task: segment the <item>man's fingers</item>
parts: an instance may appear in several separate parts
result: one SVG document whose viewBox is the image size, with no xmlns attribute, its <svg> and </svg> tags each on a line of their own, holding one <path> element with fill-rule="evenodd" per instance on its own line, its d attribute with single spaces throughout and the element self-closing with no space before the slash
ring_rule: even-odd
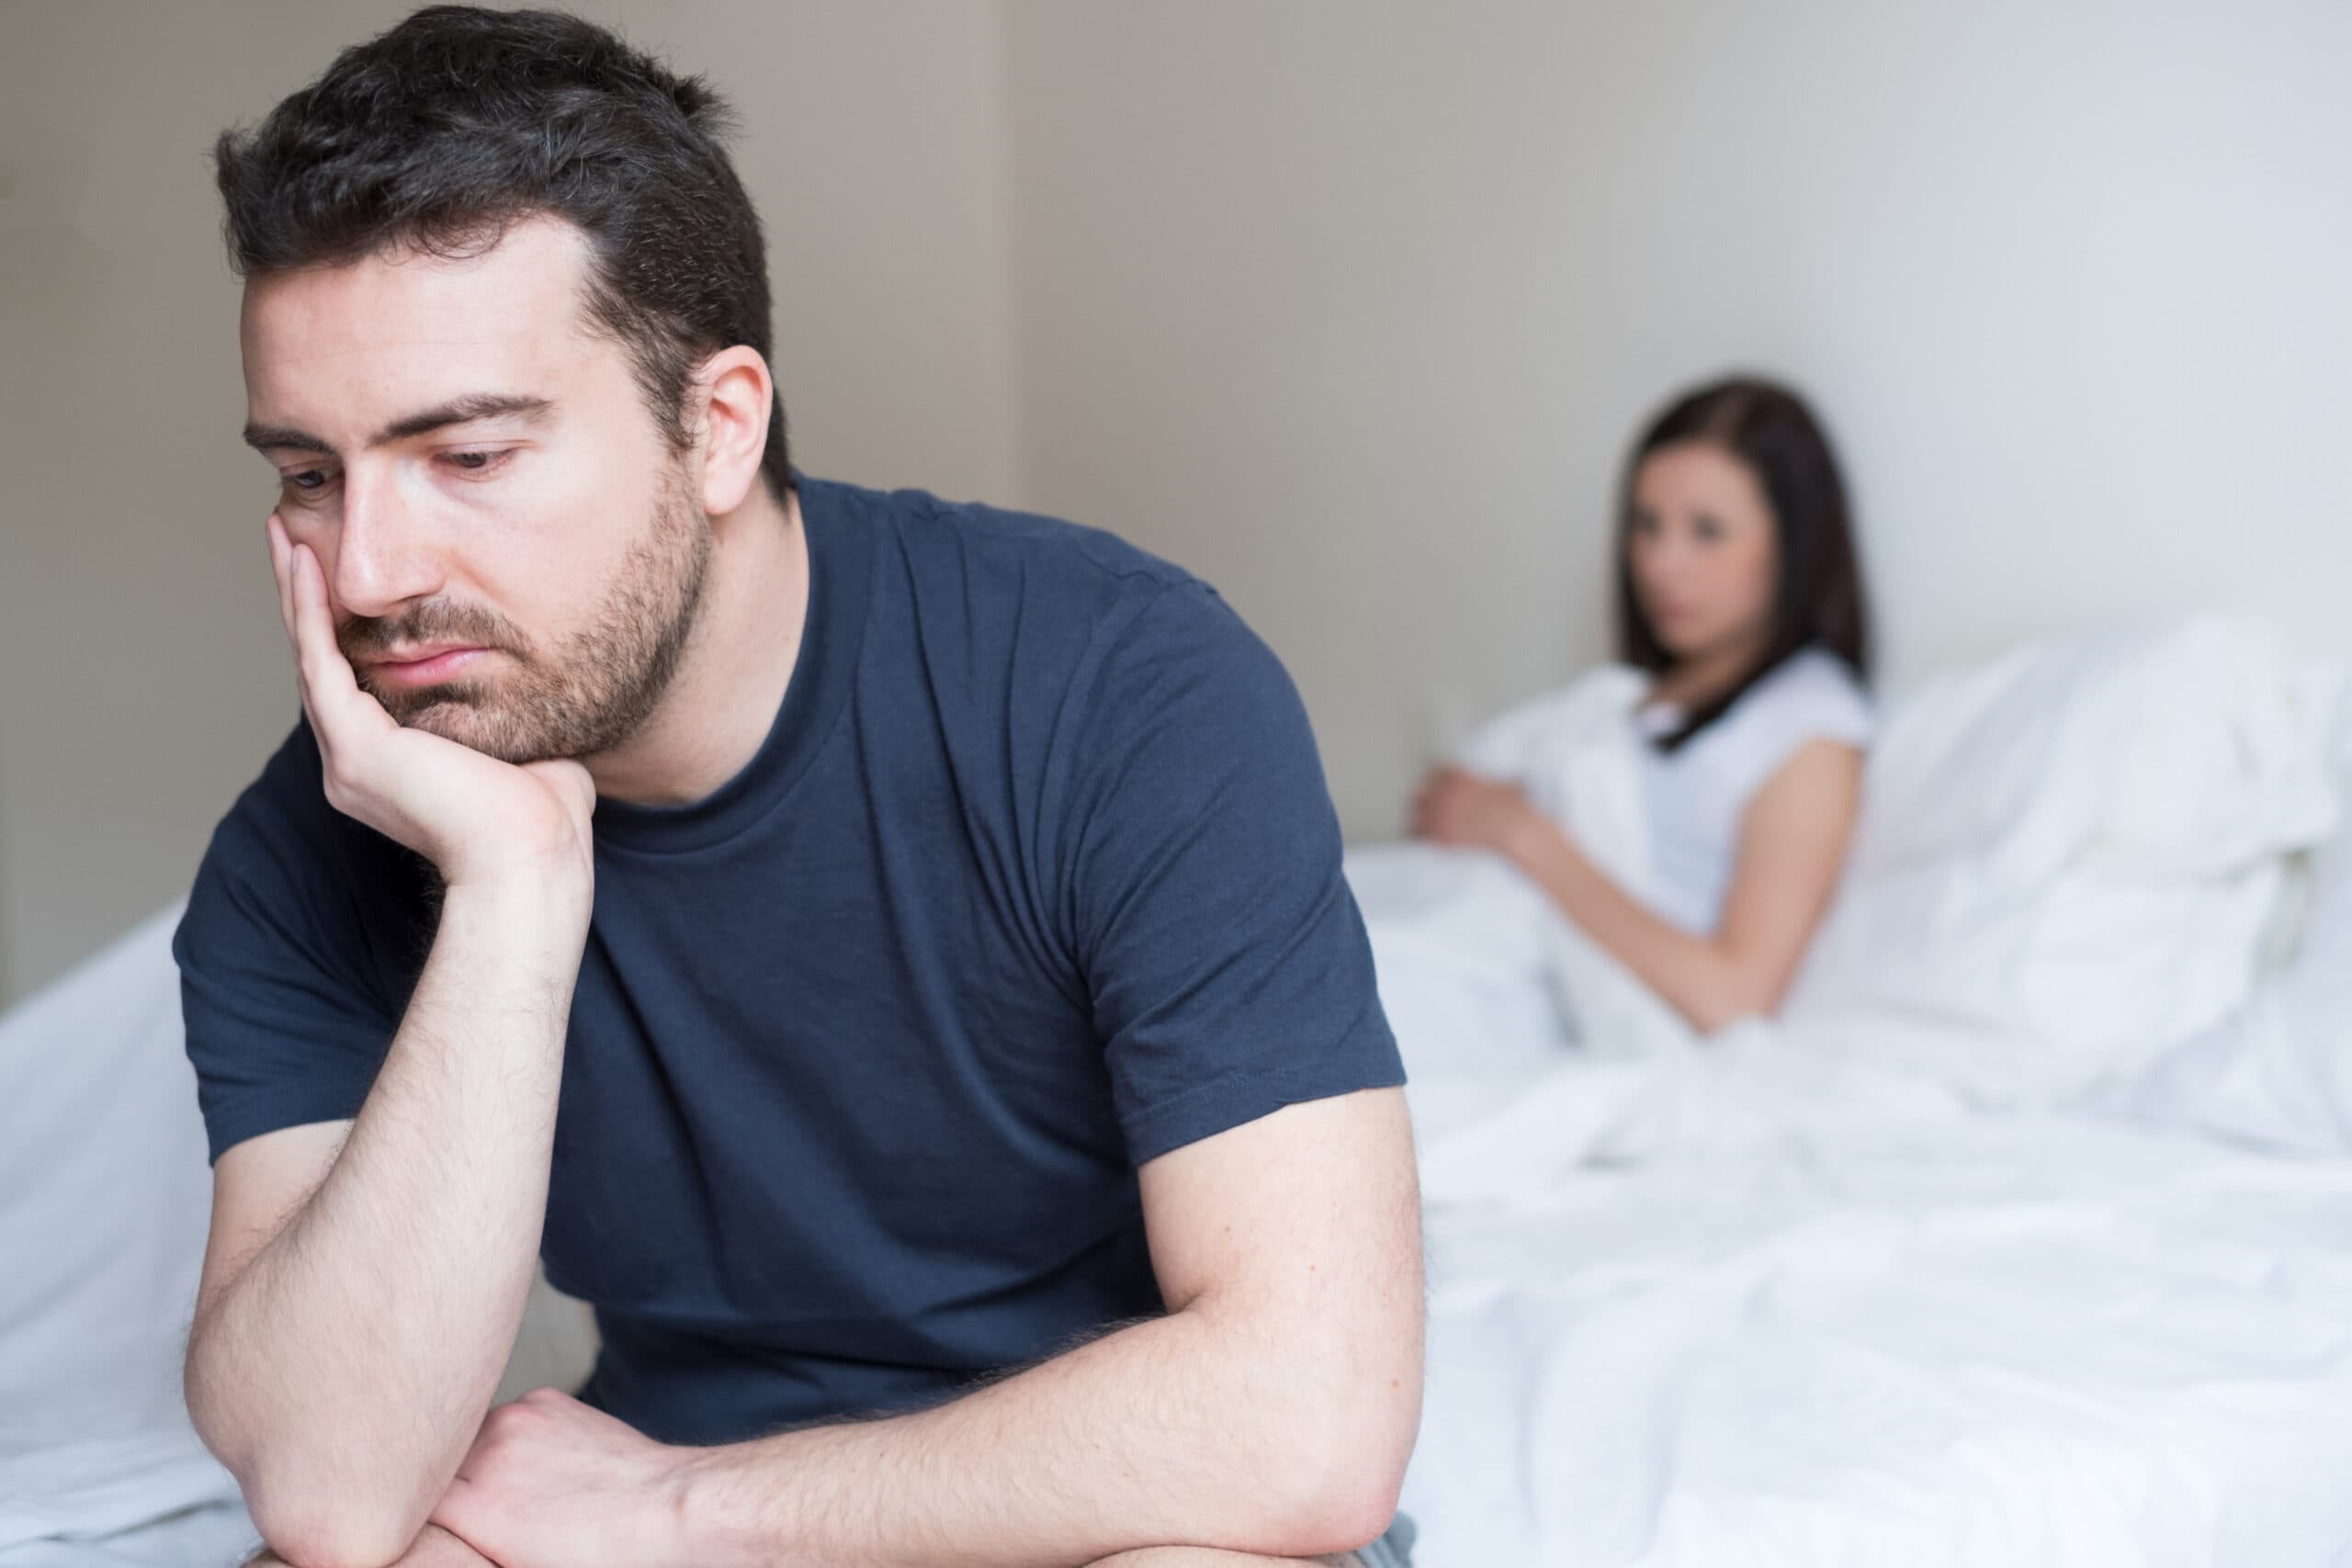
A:
<svg viewBox="0 0 2352 1568">
<path fill-rule="evenodd" d="M 267 520 L 266 531 L 283 626 L 291 645 L 299 651 L 291 591 L 290 546 L 284 525 L 274 512 Z"/>
<path fill-rule="evenodd" d="M 550 759 L 522 764 L 524 770 L 549 782 L 556 787 L 570 794 L 582 807 L 585 812 L 593 814 L 596 800 L 595 783 L 584 765 L 572 759 Z M 562 1393 L 561 1390 L 549 1390 L 541 1392 Z"/>
<path fill-rule="evenodd" d="M 320 738 L 322 748 L 332 750 L 355 739 L 353 727 L 383 727 L 394 723 L 381 706 L 359 689 L 352 668 L 336 643 L 322 567 L 307 545 L 292 547 L 293 605 L 298 654 L 313 723 L 330 731 Z"/>
<path fill-rule="evenodd" d="M 293 595 L 299 649 L 314 692 L 336 691 L 356 682 L 348 663 L 340 653 L 327 605 L 322 570 L 313 553 L 306 547 L 297 547 L 293 552 Z"/>
</svg>

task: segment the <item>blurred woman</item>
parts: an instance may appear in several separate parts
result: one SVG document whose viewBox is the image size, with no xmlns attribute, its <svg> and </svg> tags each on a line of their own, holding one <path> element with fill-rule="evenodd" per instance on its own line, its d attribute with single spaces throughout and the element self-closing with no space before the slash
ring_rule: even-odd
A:
<svg viewBox="0 0 2352 1568">
<path fill-rule="evenodd" d="M 1413 832 L 1439 843 L 1490 849 L 1510 859 L 1577 925 L 1703 1032 L 1778 1007 L 1827 907 L 1859 808 L 1864 750 L 1870 735 L 1868 621 L 1846 490 L 1822 426 L 1792 390 L 1747 377 L 1702 387 L 1677 400 L 1643 434 L 1624 468 L 1615 542 L 1619 658 L 1650 677 L 1628 720 L 1643 739 L 1641 769 L 1654 885 L 1645 899 L 1616 884 L 1515 784 L 1450 766 L 1434 770 L 1414 797 Z"/>
</svg>

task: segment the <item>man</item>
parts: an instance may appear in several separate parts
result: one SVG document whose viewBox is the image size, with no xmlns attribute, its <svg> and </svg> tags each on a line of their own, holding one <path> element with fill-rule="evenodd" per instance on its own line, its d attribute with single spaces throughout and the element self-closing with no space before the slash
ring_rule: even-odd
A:
<svg viewBox="0 0 2352 1568">
<path fill-rule="evenodd" d="M 993 1565 L 1401 1562 L 1410 1527 L 1390 1521 L 1419 1416 L 1421 1314 L 1417 1201 L 1401 1082 L 1306 720 L 1279 663 L 1203 583 L 1107 535 L 1048 520 L 808 479 L 787 464 L 758 221 L 718 141 L 726 109 L 711 92 L 571 17 L 435 6 L 358 48 L 216 153 L 243 301 L 249 439 L 280 478 L 266 531 L 304 717 L 215 833 L 174 944 L 215 1166 L 215 1211 L 186 1369 L 190 1413 L 244 1489 L 273 1560 L 308 1568 Z M 553 1282 L 595 1304 L 604 1345 L 589 1383 L 488 1410 L 540 1256 Z"/>
</svg>

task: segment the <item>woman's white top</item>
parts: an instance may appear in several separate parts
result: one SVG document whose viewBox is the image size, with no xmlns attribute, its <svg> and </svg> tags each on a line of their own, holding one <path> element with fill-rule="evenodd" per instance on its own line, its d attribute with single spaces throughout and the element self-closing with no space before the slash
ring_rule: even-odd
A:
<svg viewBox="0 0 2352 1568">
<path fill-rule="evenodd" d="M 1865 748 L 1874 725 L 1870 698 L 1844 660 L 1817 647 L 1808 647 L 1789 657 L 1746 692 L 1708 727 L 1671 753 L 1649 742 L 1679 728 L 1684 710 L 1660 700 L 1639 703 L 1630 716 L 1640 738 L 1642 786 L 1649 829 L 1654 911 L 1696 934 L 1715 931 L 1735 866 L 1743 817 L 1751 800 L 1808 741 L 1823 739 Z"/>
</svg>

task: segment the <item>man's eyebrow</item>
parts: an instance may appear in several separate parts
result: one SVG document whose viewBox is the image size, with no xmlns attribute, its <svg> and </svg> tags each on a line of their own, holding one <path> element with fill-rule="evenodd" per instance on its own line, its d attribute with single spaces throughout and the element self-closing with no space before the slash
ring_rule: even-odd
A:
<svg viewBox="0 0 2352 1568">
<path fill-rule="evenodd" d="M 465 395 L 398 419 L 375 434 L 368 444 L 371 450 L 453 424 L 500 415 L 517 414 L 537 421 L 554 408 L 551 400 L 525 394 L 480 393 Z M 248 423 L 243 433 L 245 444 L 263 451 L 280 449 L 334 453 L 334 446 L 308 432 L 287 426 Z"/>
</svg>

